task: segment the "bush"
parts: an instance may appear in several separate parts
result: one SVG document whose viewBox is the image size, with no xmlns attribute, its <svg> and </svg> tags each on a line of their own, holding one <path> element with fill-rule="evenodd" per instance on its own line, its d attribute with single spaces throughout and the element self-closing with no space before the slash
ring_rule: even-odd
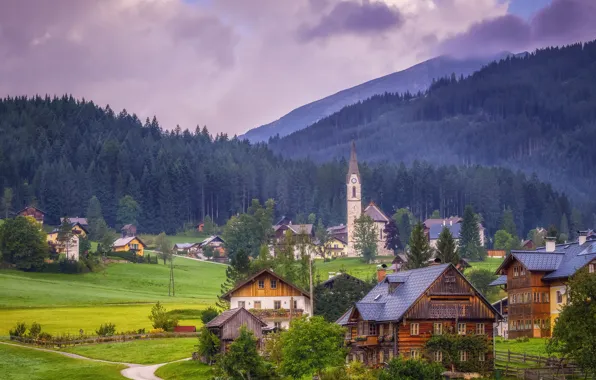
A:
<svg viewBox="0 0 596 380">
<path fill-rule="evenodd" d="M 116 329 L 115 324 L 111 323 L 107 323 L 101 325 L 98 330 L 95 331 L 98 336 L 102 336 L 102 337 L 115 335 L 116 331 Z"/>
<path fill-rule="evenodd" d="M 443 366 L 435 363 L 429 363 L 419 360 L 406 360 L 399 357 L 391 360 L 388 364 L 387 368 L 380 373 L 378 379 L 381 380 L 391 380 L 395 379 L 410 380 L 424 379 L 427 380 L 443 380 L 442 374 L 445 370 Z"/>
<path fill-rule="evenodd" d="M 40 341 L 44 342 L 52 340 L 52 335 L 46 332 L 42 332 L 38 335 L 37 339 Z"/>
<path fill-rule="evenodd" d="M 35 322 L 33 322 L 29 330 L 29 337 L 36 340 L 41 332 L 41 326 L 39 323 Z"/>
<path fill-rule="evenodd" d="M 22 337 L 25 336 L 27 328 L 26 324 L 23 322 L 18 322 L 15 326 L 15 328 L 10 330 L 9 333 L 10 336 L 18 337 Z"/>
<path fill-rule="evenodd" d="M 162 328 L 154 328 L 149 330 L 149 334 L 161 334 L 165 332 L 166 331 Z"/>
<path fill-rule="evenodd" d="M 201 321 L 205 324 L 206 324 L 212 320 L 220 314 L 218 310 L 215 308 L 210 306 L 210 307 L 202 311 L 201 316 Z"/>
<path fill-rule="evenodd" d="M 152 325 L 154 329 L 160 328 L 166 331 L 172 331 L 174 327 L 178 326 L 178 319 L 175 317 L 168 314 L 166 310 L 159 301 L 153 307 L 149 316 L 149 318 L 152 322 Z"/>
</svg>

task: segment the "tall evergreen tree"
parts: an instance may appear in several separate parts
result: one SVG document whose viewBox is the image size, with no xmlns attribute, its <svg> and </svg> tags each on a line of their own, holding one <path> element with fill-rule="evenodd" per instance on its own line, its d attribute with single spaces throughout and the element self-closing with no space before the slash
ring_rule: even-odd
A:
<svg viewBox="0 0 596 380">
<path fill-rule="evenodd" d="M 405 253 L 408 259 L 407 266 L 410 270 L 427 266 L 432 254 L 432 249 L 424 232 L 424 225 L 419 221 L 413 228 L 410 239 L 410 249 Z"/>
<path fill-rule="evenodd" d="M 472 205 L 467 205 L 464 211 L 464 215 L 460 234 L 459 247 L 459 253 L 464 258 L 475 260 L 483 260 L 485 257 L 484 249 L 481 244 L 479 232 L 479 224 L 477 215 L 474 212 Z"/>
<path fill-rule="evenodd" d="M 507 207 L 504 211 L 501 220 L 501 224 L 500 229 L 505 231 L 511 235 L 512 236 L 517 236 L 517 228 L 515 224 L 513 212 L 512 212 L 511 208 Z"/>
<path fill-rule="evenodd" d="M 566 241 L 569 239 L 569 232 L 570 234 L 569 224 L 567 216 L 564 213 L 561 218 L 560 226 L 561 240 Z"/>
<path fill-rule="evenodd" d="M 120 199 L 118 203 L 117 220 L 120 226 L 128 224 L 138 225 L 138 219 L 141 212 L 139 205 L 133 197 L 128 194 Z"/>
<path fill-rule="evenodd" d="M 392 218 L 386 225 L 384 229 L 383 233 L 386 238 L 385 248 L 391 250 L 395 255 L 402 246 L 397 225 Z"/>
<path fill-rule="evenodd" d="M 457 244 L 451 233 L 449 229 L 445 226 L 442 230 L 437 241 L 437 256 L 441 261 L 443 263 L 451 263 L 455 265 L 459 263 L 460 258 L 457 249 Z"/>
<path fill-rule="evenodd" d="M 98 240 L 101 236 L 100 231 L 105 223 L 102 212 L 101 205 L 98 198 L 94 194 L 89 201 L 86 216 L 89 228 L 90 238 L 93 240 Z"/>
<path fill-rule="evenodd" d="M 12 205 L 13 197 L 13 192 L 11 188 L 5 188 L 3 193 L 2 202 L 2 206 L 4 210 L 4 215 L 5 219 L 8 219 Z"/>
</svg>

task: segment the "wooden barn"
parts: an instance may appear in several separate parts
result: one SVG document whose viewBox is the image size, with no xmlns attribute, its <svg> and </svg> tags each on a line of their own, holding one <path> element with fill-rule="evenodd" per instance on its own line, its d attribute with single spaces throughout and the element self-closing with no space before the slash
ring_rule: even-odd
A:
<svg viewBox="0 0 596 380">
<path fill-rule="evenodd" d="M 220 351 L 224 352 L 229 344 L 239 336 L 241 326 L 245 325 L 249 331 L 251 331 L 257 339 L 260 345 L 263 336 L 262 329 L 268 325 L 257 317 L 243 308 L 239 307 L 225 311 L 211 321 L 206 325 L 207 329 L 214 334 L 220 339 L 221 344 Z"/>
<path fill-rule="evenodd" d="M 35 207 L 31 206 L 28 206 L 17 212 L 18 217 L 19 216 L 30 216 L 34 218 L 38 223 L 43 224 L 44 220 L 45 213 L 41 210 Z"/>
</svg>

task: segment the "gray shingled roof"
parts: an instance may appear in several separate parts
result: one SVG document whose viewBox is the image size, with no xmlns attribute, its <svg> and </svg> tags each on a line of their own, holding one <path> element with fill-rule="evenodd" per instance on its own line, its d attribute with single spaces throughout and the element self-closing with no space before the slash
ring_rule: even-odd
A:
<svg viewBox="0 0 596 380">
<path fill-rule="evenodd" d="M 493 286 L 506 285 L 507 283 L 507 275 L 500 275 L 498 278 L 490 283 L 489 286 Z"/>
<path fill-rule="evenodd" d="M 389 218 L 373 203 L 372 203 L 365 209 L 364 214 L 370 217 L 373 221 L 378 222 L 389 222 Z"/>
<path fill-rule="evenodd" d="M 392 321 L 399 320 L 403 315 L 438 277 L 452 264 L 443 264 L 391 274 L 387 275 L 385 280 L 378 284 L 361 300 L 354 305 L 362 315 L 365 320 L 380 321 Z M 391 282 L 403 282 L 390 295 L 388 290 Z M 349 318 L 350 313 L 346 313 L 336 322 L 340 324 L 346 324 Z"/>
<path fill-rule="evenodd" d="M 461 225 L 460 223 L 456 223 L 452 225 L 450 225 L 434 224 L 430 226 L 429 234 L 429 238 L 432 239 L 438 239 L 440 234 L 445 226 L 446 227 L 447 227 L 451 233 L 454 239 L 459 239 L 461 230 Z"/>
<path fill-rule="evenodd" d="M 552 271 L 557 269 L 563 260 L 564 254 L 555 252 L 543 253 L 537 251 L 533 252 L 517 251 L 513 251 L 510 253 L 530 271 Z"/>
<path fill-rule="evenodd" d="M 215 327 L 220 327 L 224 324 L 239 312 L 244 312 L 248 313 L 260 322 L 264 326 L 268 325 L 257 317 L 243 308 L 235 308 L 233 309 L 225 310 L 211 321 L 207 323 L 206 328 Z"/>
</svg>

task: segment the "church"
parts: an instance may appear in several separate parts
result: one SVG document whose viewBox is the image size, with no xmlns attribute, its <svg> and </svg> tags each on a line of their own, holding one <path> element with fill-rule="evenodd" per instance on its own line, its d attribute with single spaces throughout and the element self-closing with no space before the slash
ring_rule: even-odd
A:
<svg viewBox="0 0 596 380">
<path fill-rule="evenodd" d="M 356 257 L 360 255 L 355 248 L 354 236 L 355 220 L 361 217 L 362 213 L 370 217 L 374 222 L 377 233 L 377 255 L 389 256 L 394 254 L 392 251 L 385 248 L 386 238 L 384 232 L 385 227 L 390 220 L 377 205 L 372 202 L 363 210 L 362 201 L 362 179 L 360 175 L 357 161 L 355 143 L 352 143 L 348 172 L 346 176 L 346 184 L 347 190 L 346 194 L 347 212 L 346 234 L 347 246 L 347 255 L 350 257 Z"/>
</svg>

